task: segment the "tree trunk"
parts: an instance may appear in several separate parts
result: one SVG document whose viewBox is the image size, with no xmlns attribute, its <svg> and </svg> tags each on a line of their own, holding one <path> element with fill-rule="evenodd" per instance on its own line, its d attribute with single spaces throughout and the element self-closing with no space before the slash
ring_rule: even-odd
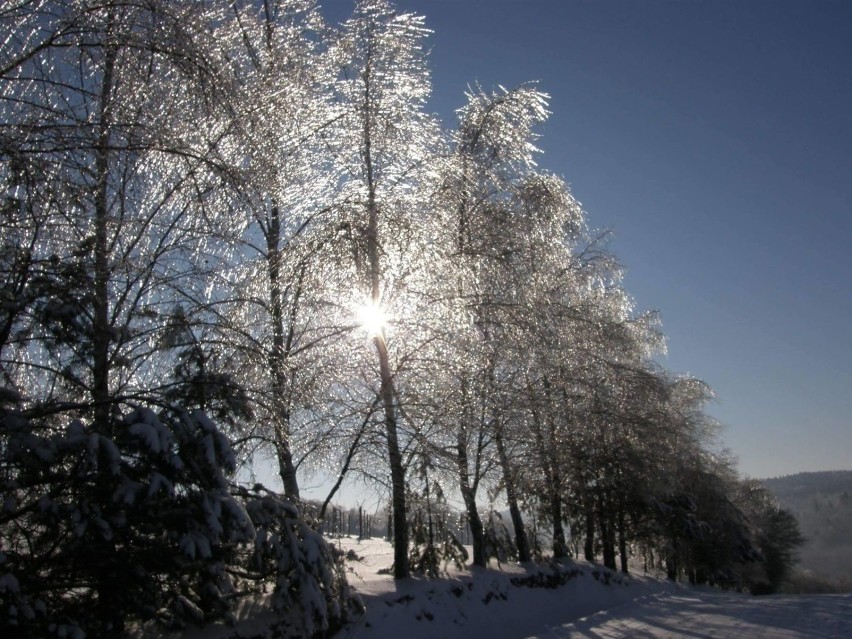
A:
<svg viewBox="0 0 852 639">
<path fill-rule="evenodd" d="M 563 519 L 561 485 L 561 475 L 557 462 L 552 456 L 552 448 L 549 463 L 550 488 L 551 514 L 553 521 L 553 551 L 555 559 L 564 558 L 569 556 L 563 525 Z M 555 442 L 553 427 L 551 423 L 551 443 Z"/>
<path fill-rule="evenodd" d="M 601 539 L 603 550 L 603 558 L 604 566 L 612 570 L 616 570 L 615 549 L 615 538 L 612 519 L 605 500 L 603 493 L 599 494 L 599 523 L 601 534 Z"/>
<path fill-rule="evenodd" d="M 620 565 L 621 571 L 625 574 L 629 574 L 628 565 L 628 560 L 626 538 L 626 517 L 623 507 L 620 507 L 618 515 L 618 543 L 620 559 Z"/>
<path fill-rule="evenodd" d="M 282 258 L 280 244 L 280 213 L 277 205 L 272 205 L 266 234 L 267 250 L 266 256 L 270 289 L 270 309 L 273 333 L 272 348 L 269 357 L 273 386 L 273 400 L 276 410 L 274 431 L 276 454 L 285 495 L 298 503 L 300 497 L 298 483 L 290 445 L 290 415 L 287 382 L 287 373 L 285 364 L 292 342 L 295 318 L 291 317 L 291 323 L 286 340 L 284 321 L 284 304 L 281 283 L 281 266 Z M 294 311 L 298 301 L 294 300 Z"/>
<path fill-rule="evenodd" d="M 563 523 L 561 484 L 561 476 L 558 461 L 556 457 L 556 445 L 558 440 L 554 415 L 548 415 L 547 419 L 548 425 L 548 440 L 546 446 L 540 439 L 539 444 L 545 467 L 545 472 L 548 483 L 547 489 L 553 528 L 552 542 L 553 554 L 555 559 L 568 557 L 568 548 L 565 538 Z M 550 379 L 545 375 L 542 379 L 545 396 L 552 407 Z M 538 415 L 533 411 L 534 422 L 538 422 Z M 536 429 L 538 433 L 542 432 L 539 425 Z"/>
<path fill-rule="evenodd" d="M 105 436 L 115 436 L 110 399 L 110 358 L 109 353 L 112 336 L 109 317 L 110 312 L 109 279 L 109 241 L 108 236 L 109 202 L 110 141 L 112 125 L 112 104 L 114 88 L 114 71 L 117 55 L 116 47 L 109 45 L 104 48 L 104 64 L 100 98 L 99 128 L 95 158 L 95 173 L 97 179 L 94 202 L 94 284 L 92 332 L 92 383 L 91 394 L 94 406 L 94 429 Z M 123 635 L 124 622 L 119 612 L 122 608 L 117 602 L 120 577 L 114 570 L 116 546 L 113 538 L 102 538 L 97 541 L 98 551 L 108 558 L 105 565 L 98 573 L 96 585 L 99 630 L 94 633 L 105 637 Z M 106 34 L 112 35 L 115 15 L 110 11 L 107 17 Z M 109 503 L 109 497 L 103 494 L 107 484 L 102 484 L 98 489 L 101 493 L 101 503 Z"/>
<path fill-rule="evenodd" d="M 562 506 L 560 490 L 560 477 L 552 456 L 553 451 L 544 441 L 540 416 L 537 410 L 533 409 L 531 412 L 536 440 L 544 471 L 547 485 L 546 489 L 547 493 L 545 499 L 550 502 L 548 503 L 553 528 L 552 541 L 553 555 L 555 559 L 567 557 L 568 553 L 562 522 Z M 552 422 L 550 428 L 550 443 L 552 443 L 554 434 Z M 549 386 L 549 382 L 545 378 L 544 382 L 546 393 Z"/>
<path fill-rule="evenodd" d="M 379 356 L 381 385 L 380 394 L 381 394 L 384 412 L 391 480 L 394 529 L 394 578 L 401 579 L 409 576 L 408 553 L 408 537 L 407 512 L 405 492 L 405 471 L 399 444 L 396 414 L 393 396 L 393 382 L 390 370 L 389 357 L 383 334 L 373 338 Z"/>
<path fill-rule="evenodd" d="M 399 443 L 393 381 L 387 345 L 383 331 L 373 338 L 379 361 L 380 377 L 380 394 L 383 408 L 391 478 L 394 546 L 394 578 L 400 579 L 409 577 L 407 512 L 405 490 L 405 470 Z M 379 307 L 381 302 L 381 274 L 378 210 L 374 173 L 375 167 L 372 155 L 373 109 L 371 66 L 372 62 L 368 57 L 363 75 L 364 91 L 363 149 L 362 155 L 367 191 L 367 208 L 368 222 L 366 233 L 370 300 L 374 306 Z"/>
<path fill-rule="evenodd" d="M 92 335 L 92 386 L 91 393 L 94 406 L 94 421 L 96 430 L 107 435 L 113 434 L 110 422 L 110 368 L 109 351 L 111 339 L 109 316 L 109 246 L 108 235 L 109 201 L 110 138 L 112 125 L 112 102 L 114 86 L 114 69 L 117 53 L 115 46 L 106 46 L 104 54 L 104 66 L 100 98 L 99 128 L 95 160 L 96 187 L 94 202 L 95 209 L 94 266 L 94 283 Z M 108 17 L 107 32 L 111 32 L 114 17 L 111 11 Z"/>
<path fill-rule="evenodd" d="M 334 485 L 333 485 L 321 507 L 318 516 L 320 520 L 324 519 L 327 508 L 333 497 L 339 489 L 358 450 L 361 439 L 366 431 L 370 419 L 377 408 L 381 398 L 377 396 L 374 400 L 364 418 L 359 429 L 351 443 L 341 471 Z"/>
<path fill-rule="evenodd" d="M 460 488 L 467 514 L 472 537 L 473 555 L 473 565 L 485 567 L 487 560 L 485 553 L 484 528 L 478 512 L 475 495 L 475 488 L 471 487 L 468 465 L 468 458 L 466 436 L 466 429 L 460 425 L 457 436 L 457 463 L 460 480 Z"/>
<path fill-rule="evenodd" d="M 585 528 L 586 530 L 584 548 L 584 556 L 587 561 L 594 562 L 595 558 L 594 547 L 594 534 L 595 522 L 593 502 L 593 498 L 587 494 L 585 502 Z"/>
<path fill-rule="evenodd" d="M 531 561 L 531 553 L 528 539 L 518 503 L 517 492 L 514 473 L 509 462 L 505 447 L 505 443 L 502 436 L 502 432 L 498 429 L 496 436 L 496 441 L 498 456 L 503 472 L 503 476 L 507 494 L 507 500 L 515 535 L 515 541 L 520 562 L 526 562 Z"/>
<path fill-rule="evenodd" d="M 568 550 L 563 527 L 562 501 L 560 492 L 554 488 L 551 491 L 550 498 L 551 502 L 550 507 L 551 515 L 553 522 L 553 557 L 557 559 L 568 557 Z"/>
<path fill-rule="evenodd" d="M 275 445 L 277 458 L 279 467 L 279 474 L 282 480 L 285 496 L 289 498 L 295 502 L 299 502 L 300 496 L 297 477 L 291 450 L 288 441 L 290 435 L 278 430 L 276 434 L 276 441 Z"/>
<path fill-rule="evenodd" d="M 672 581 L 677 581 L 678 567 L 677 557 L 678 547 L 677 540 L 674 536 L 671 541 L 671 546 L 667 549 L 665 561 L 667 578 Z"/>
</svg>

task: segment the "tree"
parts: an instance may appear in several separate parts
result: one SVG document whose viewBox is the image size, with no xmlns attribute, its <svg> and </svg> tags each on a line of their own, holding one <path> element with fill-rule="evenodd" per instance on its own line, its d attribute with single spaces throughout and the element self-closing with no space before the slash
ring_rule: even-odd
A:
<svg viewBox="0 0 852 639">
<path fill-rule="evenodd" d="M 770 594 L 778 592 L 788 577 L 797 560 L 796 551 L 806 541 L 799 528 L 799 523 L 793 514 L 779 506 L 778 502 L 763 485 L 753 480 L 739 482 L 737 493 L 737 501 L 748 519 L 755 542 L 761 556 L 762 574 L 749 575 L 752 592 L 756 594 Z"/>
<path fill-rule="evenodd" d="M 221 239 L 234 236 L 228 204 L 242 177 L 225 152 L 229 128 L 220 126 L 228 87 L 219 83 L 226 60 L 214 46 L 220 6 L 205 2 L 22 2 L 0 10 L 0 115 L 2 132 L 3 242 L 20 241 L 20 249 L 2 257 L 2 394 L 0 398 L 0 484 L 7 501 L 0 519 L 4 630 L 31 636 L 64 635 L 116 636 L 127 621 L 161 616 L 198 621 L 227 616 L 241 551 L 249 545 L 285 546 L 264 549 L 262 579 L 268 579 L 271 561 L 282 608 L 291 607 L 290 584 L 299 582 L 282 567 L 298 566 L 311 601 L 309 633 L 322 612 L 321 632 L 340 613 L 343 593 L 328 550 L 307 535 L 295 509 L 281 502 L 266 523 L 279 529 L 266 540 L 264 525 L 252 522 L 257 496 L 234 497 L 228 480 L 236 465 L 230 444 L 200 409 L 232 421 L 248 417 L 242 392 L 211 335 L 209 318 L 223 293 L 213 276 L 227 253 Z"/>
<path fill-rule="evenodd" d="M 408 14 L 396 14 L 385 0 L 365 0 L 357 4 L 353 17 L 345 23 L 337 47 L 343 66 L 342 76 L 338 86 L 341 103 L 345 110 L 340 151 L 344 165 L 350 170 L 343 188 L 348 216 L 342 223 L 350 232 L 356 290 L 360 292 L 362 304 L 372 318 L 391 315 L 392 294 L 404 291 L 406 272 L 416 260 L 416 245 L 409 244 L 420 206 L 415 194 L 422 193 L 425 164 L 436 141 L 436 126 L 422 110 L 430 89 L 421 41 L 426 33 L 422 18 Z M 379 320 L 370 330 L 378 364 L 378 376 L 391 478 L 394 533 L 394 577 L 408 577 L 408 536 L 405 494 L 405 470 L 399 434 L 399 407 L 387 332 Z"/>
<path fill-rule="evenodd" d="M 299 408 L 312 405 L 322 367 L 312 355 L 337 335 L 323 309 L 329 287 L 323 285 L 329 263 L 335 259 L 328 249 L 338 232 L 329 210 L 339 170 L 328 157 L 324 136 L 340 115 L 330 102 L 336 69 L 329 59 L 325 27 L 313 0 L 271 0 L 261 3 L 233 2 L 231 19 L 218 27 L 219 45 L 227 59 L 228 108 L 221 113 L 222 126 L 232 132 L 228 161 L 239 168 L 239 192 L 231 204 L 242 223 L 236 235 L 228 238 L 233 251 L 221 282 L 227 293 L 219 320 L 235 357 L 240 357 L 246 379 L 250 379 L 252 399 L 259 409 L 256 427 L 245 435 L 267 441 L 275 453 L 285 494 L 298 500 Z"/>
<path fill-rule="evenodd" d="M 98 638 L 120 635 L 127 622 L 155 620 L 170 625 L 233 619 L 232 606 L 240 579 L 260 592 L 273 592 L 273 607 L 285 615 L 293 630 L 309 637 L 336 627 L 353 609 L 346 581 L 325 541 L 307 526 L 293 503 L 267 493 L 232 488 L 227 477 L 236 470 L 236 460 L 227 438 L 200 411 L 153 411 L 141 408 L 126 414 L 114 427 L 115 437 L 104 436 L 79 420 L 48 436 L 31 433 L 25 421 L 7 419 L 5 443 L 0 460 L 0 485 L 7 500 L 0 521 L 3 542 L 0 551 L 0 570 L 3 576 L 1 629 L 24 637 L 63 636 L 81 632 Z"/>
<path fill-rule="evenodd" d="M 170 301 L 198 299 L 196 258 L 203 246 L 201 221 L 208 217 L 211 187 L 220 184 L 215 147 L 204 129 L 188 125 L 206 110 L 205 100 L 214 99 L 210 56 L 198 43 L 204 34 L 206 9 L 189 3 L 175 9 L 157 1 L 136 7 L 122 3 L 24 3 L 3 13 L 4 42 L 23 44 L 23 54 L 11 61 L 4 55 L 0 109 L 5 126 L 3 150 L 16 167 L 7 178 L 17 185 L 14 226 L 29 239 L 27 252 L 14 258 L 3 289 L 15 290 L 21 303 L 8 316 L 5 327 L 19 326 L 10 345 L 7 332 L 3 364 L 5 379 L 17 392 L 3 414 L 10 438 L 21 428 L 28 437 L 50 442 L 62 436 L 62 428 L 75 416 L 88 422 L 94 444 L 120 437 L 121 411 L 134 398 L 158 394 L 139 382 L 156 367 L 158 326 L 154 321 Z M 97 614 L 106 632 L 114 622 L 117 574 L 107 569 L 85 584 L 97 600 Z M 105 532 L 88 538 L 91 552 L 114 556 L 121 541 Z M 95 502 L 107 500 L 108 484 L 91 481 Z M 73 458 L 60 462 L 60 471 L 86 470 Z M 40 182 L 27 189 L 37 170 Z"/>
<path fill-rule="evenodd" d="M 253 529 L 242 507 L 231 501 L 223 469 L 234 471 L 234 459 L 227 441 L 201 413 L 174 414 L 162 419 L 150 411 L 142 409 L 128 414 L 113 428 L 114 438 L 99 433 L 89 425 L 73 421 L 65 431 L 46 436 L 28 432 L 26 421 L 5 422 L 8 429 L 4 459 L 4 492 L 10 500 L 0 523 L 4 531 L 4 567 L 15 581 L 4 607 L 3 625 L 22 628 L 27 635 L 37 636 L 53 622 L 78 626 L 93 636 L 111 636 L 122 630 L 127 619 L 152 619 L 167 609 L 179 620 L 197 614 L 213 619 L 229 610 L 223 598 L 235 588 L 223 570 L 231 543 L 252 541 Z"/>
<path fill-rule="evenodd" d="M 10 155 L 34 159 L 24 176 L 41 166 L 39 189 L 18 191 L 31 243 L 27 263 L 38 266 L 37 277 L 27 279 L 26 312 L 31 315 L 30 332 L 16 334 L 17 343 L 5 361 L 6 374 L 31 390 L 24 403 L 43 414 L 72 410 L 109 429 L 117 399 L 136 395 L 157 367 L 159 319 L 176 303 L 185 303 L 190 311 L 205 302 L 204 271 L 216 267 L 207 224 L 215 220 L 214 198 L 226 191 L 227 168 L 217 155 L 217 133 L 202 126 L 214 99 L 214 56 L 199 43 L 207 36 L 204 7 L 186 3 L 177 10 L 158 2 L 140 6 L 57 2 L 27 6 L 20 11 L 58 16 L 56 30 L 37 51 L 5 76 L 2 107 Z"/>
<path fill-rule="evenodd" d="M 601 458 L 597 451 L 612 444 L 613 436 L 608 441 L 594 432 L 593 422 L 605 427 L 599 416 L 600 395 L 607 392 L 605 370 L 612 349 L 617 352 L 614 329 L 625 323 L 629 315 L 625 297 L 617 284 L 617 274 L 612 271 L 610 261 L 568 245 L 559 252 L 537 251 L 546 258 L 536 268 L 540 285 L 531 301 L 539 321 L 530 327 L 525 339 L 532 345 L 525 383 L 526 404 L 532 433 L 531 448 L 536 470 L 534 488 L 553 525 L 553 552 L 556 557 L 567 556 L 568 550 L 564 531 L 571 480 L 580 468 L 572 467 L 572 452 L 579 448 L 592 462 L 593 469 L 582 480 L 585 489 L 598 480 L 596 476 L 607 472 L 597 465 Z M 587 501 L 591 494 L 588 490 L 577 490 Z M 578 209 L 576 205 L 562 209 L 567 212 Z M 587 502 L 587 513 L 592 506 Z"/>
<path fill-rule="evenodd" d="M 483 533 L 476 501 L 477 490 L 488 469 L 495 463 L 501 465 L 520 556 L 525 562 L 530 557 L 518 501 L 515 473 L 506 451 L 514 447 L 507 434 L 513 405 L 524 402 L 521 371 L 527 367 L 530 343 L 540 337 L 535 332 L 542 316 L 534 301 L 541 291 L 538 283 L 555 274 L 554 265 L 563 263 L 582 224 L 582 212 L 560 179 L 535 170 L 535 127 L 547 118 L 547 96 L 530 84 L 510 91 L 502 89 L 490 95 L 478 88 L 469 91 L 467 104 L 459 111 L 460 120 L 442 191 L 452 242 L 445 269 L 454 276 L 448 279 L 445 295 L 453 321 L 453 332 L 448 335 L 447 349 L 454 354 L 449 393 L 459 398 L 451 403 L 439 402 L 439 409 L 456 421 L 449 427 L 455 434 L 454 447 L 460 487 L 473 534 L 474 563 L 484 564 Z"/>
</svg>

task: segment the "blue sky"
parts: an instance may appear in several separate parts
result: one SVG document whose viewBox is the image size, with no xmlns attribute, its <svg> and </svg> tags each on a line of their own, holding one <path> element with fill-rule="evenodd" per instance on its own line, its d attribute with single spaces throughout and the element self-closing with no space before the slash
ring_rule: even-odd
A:
<svg viewBox="0 0 852 639">
<path fill-rule="evenodd" d="M 433 36 L 429 39 L 434 96 L 430 107 L 450 126 L 467 84 L 478 81 L 486 89 L 534 80 L 551 96 L 552 119 L 542 129 L 540 165 L 564 177 L 586 209 L 591 226 L 614 230 L 611 247 L 626 266 L 626 285 L 640 309 L 660 310 L 670 350 L 662 363 L 672 371 L 690 373 L 707 381 L 719 397 L 708 411 L 724 425 L 723 441 L 739 458 L 742 473 L 762 478 L 809 470 L 852 469 L 852 79 L 852 2 L 817 1 L 397 0 L 399 9 L 425 15 Z M 331 20 L 344 18 L 352 3 L 341 0 L 321 0 Z"/>
</svg>

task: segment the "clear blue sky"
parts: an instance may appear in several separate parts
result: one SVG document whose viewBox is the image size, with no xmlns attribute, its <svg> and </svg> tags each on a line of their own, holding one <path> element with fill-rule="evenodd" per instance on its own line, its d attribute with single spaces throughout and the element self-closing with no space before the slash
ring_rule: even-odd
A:
<svg viewBox="0 0 852 639">
<path fill-rule="evenodd" d="M 469 83 L 478 81 L 487 89 L 535 80 L 551 97 L 551 119 L 542 130 L 540 165 L 566 178 L 587 212 L 590 225 L 615 231 L 611 246 L 627 268 L 626 285 L 640 309 L 659 309 L 669 341 L 666 368 L 699 376 L 713 387 L 719 398 L 708 411 L 724 425 L 723 441 L 739 458 L 742 473 L 761 478 L 812 470 L 852 469 L 852 101 L 852 2 L 809 0 L 787 1 L 397 0 L 399 9 L 424 15 L 434 34 L 430 39 L 434 97 L 430 106 L 449 125 Z M 344 18 L 352 5 L 345 0 L 320 0 L 332 22 Z"/>
</svg>

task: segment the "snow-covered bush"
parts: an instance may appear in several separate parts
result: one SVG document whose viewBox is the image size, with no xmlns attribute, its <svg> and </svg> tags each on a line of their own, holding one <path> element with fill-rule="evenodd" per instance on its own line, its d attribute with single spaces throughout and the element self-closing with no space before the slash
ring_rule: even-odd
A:
<svg viewBox="0 0 852 639">
<path fill-rule="evenodd" d="M 498 563 L 503 563 L 517 560 L 517 549 L 511 533 L 505 523 L 501 514 L 494 510 L 488 512 L 484 531 L 486 555 L 497 559 Z"/>
<path fill-rule="evenodd" d="M 111 436 L 76 420 L 63 430 L 37 430 L 26 420 L 6 417 L 3 453 L 3 565 L 17 585 L 2 592 L 3 626 L 16 627 L 19 634 L 41 636 L 78 630 L 96 636 L 119 632 L 127 619 L 167 618 L 171 621 L 210 619 L 227 615 L 227 598 L 234 592 L 226 567 L 233 546 L 253 539 L 255 533 L 245 509 L 231 496 L 226 474 L 235 468 L 230 443 L 202 413 L 175 412 L 158 415 L 147 409 L 136 409 L 114 423 Z"/>
<path fill-rule="evenodd" d="M 278 636 L 286 637 L 328 636 L 341 626 L 353 612 L 360 610 L 362 606 L 351 593 L 343 571 L 342 557 L 308 522 L 291 501 L 256 485 L 252 490 L 240 488 L 237 493 L 249 514 L 256 533 L 253 545 L 247 551 L 244 576 L 260 585 L 273 584 L 272 606 L 285 616 L 277 628 Z"/>
<path fill-rule="evenodd" d="M 447 504 L 446 498 L 439 482 L 429 476 L 424 463 L 420 468 L 421 492 L 409 490 L 406 498 L 409 505 L 410 517 L 408 523 L 410 533 L 409 566 L 413 572 L 435 577 L 451 563 L 461 570 L 468 558 L 467 551 L 454 533 L 451 525 L 452 513 Z"/>
<path fill-rule="evenodd" d="M 305 637 L 326 631 L 344 618 L 350 596 L 329 548 L 307 525 L 293 505 L 277 497 L 234 489 L 227 480 L 236 465 L 229 441 L 203 413 L 179 411 L 157 413 L 141 407 L 116 420 L 108 435 L 76 420 L 63 430 L 39 429 L 30 421 L 6 414 L 0 441 L 0 487 L 4 499 L 0 516 L 0 635 L 7 637 L 94 637 L 119 635 L 128 621 L 155 620 L 172 626 L 231 618 L 232 603 L 240 594 L 241 578 L 274 583 L 274 605 L 284 612 L 298 606 L 303 612 L 294 623 Z M 246 556 L 254 557 L 254 568 L 244 569 Z"/>
</svg>

